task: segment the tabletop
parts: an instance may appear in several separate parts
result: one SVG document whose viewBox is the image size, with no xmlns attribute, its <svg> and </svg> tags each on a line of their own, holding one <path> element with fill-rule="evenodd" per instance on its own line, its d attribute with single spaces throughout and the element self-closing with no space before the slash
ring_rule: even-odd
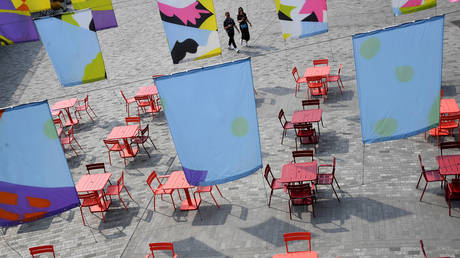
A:
<svg viewBox="0 0 460 258">
<path fill-rule="evenodd" d="M 191 186 L 188 182 L 183 171 L 174 171 L 169 175 L 168 179 L 164 185 L 163 186 L 164 189 L 183 189 L 192 188 L 195 186 Z"/>
<path fill-rule="evenodd" d="M 307 68 L 305 72 L 304 77 L 321 76 L 325 77 L 326 76 L 330 74 L 330 66 L 318 66 L 314 67 L 311 67 Z"/>
<path fill-rule="evenodd" d="M 298 252 L 288 253 L 276 254 L 272 257 L 275 258 L 318 258 L 318 255 L 316 251 L 305 251 L 303 252 Z"/>
<path fill-rule="evenodd" d="M 136 136 L 137 136 L 139 129 L 139 125 L 130 125 L 126 126 L 118 126 L 114 128 L 113 128 L 111 132 L 107 138 L 107 140 L 123 139 L 128 138 L 132 138 Z"/>
<path fill-rule="evenodd" d="M 285 183 L 298 182 L 309 181 L 313 181 L 317 179 L 317 162 L 316 160 L 312 162 L 290 163 L 283 165 L 282 170 L 282 174 L 279 182 Z"/>
<path fill-rule="evenodd" d="M 112 174 L 110 173 L 102 173 L 100 174 L 89 174 L 83 175 L 75 186 L 78 193 L 79 192 L 98 191 L 103 189 L 107 183 Z"/>
<path fill-rule="evenodd" d="M 148 96 L 157 95 L 158 93 L 158 91 L 155 85 L 150 85 L 152 86 L 144 86 L 139 89 L 136 95 L 136 96 L 140 97 L 144 96 Z"/>
<path fill-rule="evenodd" d="M 451 113 L 460 112 L 460 108 L 459 108 L 457 103 L 455 99 L 441 99 L 440 106 L 440 113 Z"/>
<path fill-rule="evenodd" d="M 460 175 L 460 155 L 444 155 L 442 156 L 438 156 L 437 155 L 436 160 L 439 166 L 440 174 L 443 175 Z"/>
<path fill-rule="evenodd" d="M 70 98 L 72 99 L 62 100 L 60 101 L 55 103 L 52 107 L 51 109 L 54 110 L 56 110 L 68 108 L 74 106 L 78 100 L 78 98 Z"/>
<path fill-rule="evenodd" d="M 296 123 L 317 122 L 321 121 L 322 115 L 322 109 L 307 109 L 309 110 L 305 110 L 295 111 L 292 117 L 291 122 L 291 123 L 295 124 Z"/>
</svg>

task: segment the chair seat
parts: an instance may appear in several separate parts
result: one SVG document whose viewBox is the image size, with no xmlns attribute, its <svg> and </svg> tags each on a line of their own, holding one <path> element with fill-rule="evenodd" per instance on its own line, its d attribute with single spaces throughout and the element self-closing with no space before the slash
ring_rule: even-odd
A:
<svg viewBox="0 0 460 258">
<path fill-rule="evenodd" d="M 107 200 L 102 199 L 101 202 L 102 206 L 96 205 L 91 206 L 90 208 L 90 212 L 102 212 L 108 210 L 109 207 L 111 203 L 111 199 Z"/>
<path fill-rule="evenodd" d="M 320 185 L 328 185 L 332 184 L 333 180 L 333 175 L 331 174 L 318 174 L 317 184 Z"/>
<path fill-rule="evenodd" d="M 328 94 L 327 93 L 327 90 L 324 88 L 311 88 L 312 92 L 310 93 L 315 96 L 324 95 Z"/>
<path fill-rule="evenodd" d="M 159 186 L 156 190 L 155 188 L 154 194 L 156 195 L 157 194 L 171 194 L 173 191 L 173 189 L 164 189 L 163 186 Z"/>
<path fill-rule="evenodd" d="M 69 137 L 62 137 L 61 140 L 61 144 L 70 144 L 71 142 L 71 138 Z"/>
<path fill-rule="evenodd" d="M 334 82 L 339 80 L 339 76 L 337 75 L 330 75 L 327 77 L 327 81 L 330 82 Z"/>
<path fill-rule="evenodd" d="M 443 181 L 445 180 L 445 177 L 441 175 L 440 174 L 439 170 L 428 170 L 430 171 L 425 171 L 426 178 L 428 182 Z"/>
<path fill-rule="evenodd" d="M 159 112 L 161 111 L 161 107 L 157 106 L 156 105 L 153 109 L 152 106 L 149 106 L 146 112 L 149 113 L 154 113 Z"/>
<path fill-rule="evenodd" d="M 307 83 L 307 78 L 305 77 L 299 77 L 296 82 L 297 83 Z"/>
<path fill-rule="evenodd" d="M 442 129 L 453 129 L 458 127 L 458 125 L 456 121 L 451 121 L 449 122 L 443 122 L 441 126 L 439 127 Z"/>
<path fill-rule="evenodd" d="M 86 105 L 82 105 L 84 106 L 78 106 L 74 109 L 77 111 L 83 111 L 87 110 L 88 106 Z"/>
<path fill-rule="evenodd" d="M 196 191 L 194 191 L 198 193 L 207 192 L 211 192 L 212 188 L 212 186 L 198 186 Z"/>
<path fill-rule="evenodd" d="M 69 127 L 71 126 L 79 123 L 79 121 L 76 117 L 72 117 L 73 123 L 71 123 L 70 119 L 66 121 L 65 126 L 65 127 Z"/>
<path fill-rule="evenodd" d="M 97 201 L 96 199 L 92 199 L 86 198 L 88 199 L 83 199 L 82 203 L 81 204 L 82 207 L 89 207 L 95 205 L 97 205 Z"/>
<path fill-rule="evenodd" d="M 138 151 L 139 151 L 137 147 L 133 148 L 131 148 L 132 152 L 132 154 L 128 152 L 127 148 L 123 148 L 121 152 L 120 153 L 120 154 L 122 158 L 133 157 L 137 155 Z"/>
<path fill-rule="evenodd" d="M 293 129 L 293 124 L 290 122 L 286 122 L 283 127 L 285 129 Z"/>
<path fill-rule="evenodd" d="M 108 185 L 106 192 L 105 190 L 106 195 L 117 195 L 121 192 L 122 188 L 122 186 L 120 185 L 110 185 L 109 187 Z"/>
<path fill-rule="evenodd" d="M 272 182 L 272 189 L 280 189 L 284 187 L 284 185 L 280 180 L 279 178 L 274 178 Z"/>
<path fill-rule="evenodd" d="M 114 144 L 110 149 L 110 151 L 121 151 L 124 147 L 124 145 L 122 144 Z"/>
<path fill-rule="evenodd" d="M 298 130 L 297 132 L 297 136 L 300 137 L 310 137 L 315 135 L 315 129 L 312 129 L 308 130 Z"/>
<path fill-rule="evenodd" d="M 450 135 L 450 134 L 449 130 L 445 129 L 441 129 L 438 127 L 439 128 L 434 128 L 430 130 L 429 129 L 429 134 L 432 136 L 438 136 L 436 135 L 442 136 L 446 136 Z"/>
<path fill-rule="evenodd" d="M 137 136 L 137 137 L 132 139 L 132 142 L 136 143 L 141 144 L 146 142 L 148 138 L 148 136 Z"/>
</svg>

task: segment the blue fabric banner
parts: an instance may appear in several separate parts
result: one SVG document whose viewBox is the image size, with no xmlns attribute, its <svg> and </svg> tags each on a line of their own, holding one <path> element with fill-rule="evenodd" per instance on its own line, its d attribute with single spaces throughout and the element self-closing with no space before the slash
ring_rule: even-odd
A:
<svg viewBox="0 0 460 258">
<path fill-rule="evenodd" d="M 235 180 L 250 175 L 262 167 L 259 132 L 250 59 L 242 60 L 156 78 L 155 81 L 179 158 L 188 181 L 191 185 L 210 185 L 219 184 Z"/>
<path fill-rule="evenodd" d="M 50 111 L 47 101 L 44 101 L 0 110 L 0 163 L 2 167 L 0 175 L 0 226 L 12 226 L 17 224 L 31 221 L 63 212 L 80 204 L 74 184 Z"/>
<path fill-rule="evenodd" d="M 430 18 L 367 33 L 359 34 L 353 36 L 354 57 L 358 90 L 363 144 L 405 138 L 426 131 L 437 126 L 439 122 L 440 92 L 442 77 L 443 43 L 444 15 Z"/>
</svg>

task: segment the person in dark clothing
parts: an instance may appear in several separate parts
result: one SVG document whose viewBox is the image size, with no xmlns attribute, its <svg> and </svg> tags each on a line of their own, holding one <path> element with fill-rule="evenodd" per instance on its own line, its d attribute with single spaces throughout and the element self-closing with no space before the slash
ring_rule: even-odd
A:
<svg viewBox="0 0 460 258">
<path fill-rule="evenodd" d="M 245 41 L 247 47 L 248 46 L 249 46 L 248 40 L 249 42 L 250 36 L 249 32 L 248 23 L 252 28 L 252 25 L 248 19 L 246 13 L 244 12 L 242 7 L 239 7 L 238 10 L 237 21 L 239 22 L 239 26 L 241 31 L 241 45 L 243 45 L 243 41 Z"/>
<path fill-rule="evenodd" d="M 230 16 L 229 12 L 226 12 L 225 14 L 226 18 L 223 23 L 224 28 L 226 31 L 229 37 L 228 48 L 232 50 L 232 46 L 230 45 L 233 45 L 233 49 L 237 52 L 239 52 L 239 51 L 234 40 L 234 28 L 240 33 L 239 29 L 236 26 L 234 21 Z"/>
</svg>

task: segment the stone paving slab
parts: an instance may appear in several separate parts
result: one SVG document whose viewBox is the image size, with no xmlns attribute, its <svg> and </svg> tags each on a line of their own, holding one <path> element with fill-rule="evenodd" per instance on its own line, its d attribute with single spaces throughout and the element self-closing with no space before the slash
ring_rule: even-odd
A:
<svg viewBox="0 0 460 258">
<path fill-rule="evenodd" d="M 398 17 L 392 17 L 391 1 L 329 0 L 328 5 L 329 33 L 299 40 L 283 41 L 273 2 L 269 0 L 237 1 L 214 0 L 218 22 L 221 45 L 225 47 L 228 39 L 221 25 L 226 10 L 230 10 L 235 19 L 237 6 L 243 6 L 253 24 L 251 28 L 251 47 L 242 47 L 239 54 L 224 48 L 222 56 L 174 66 L 171 61 L 157 7 L 154 1 L 130 1 L 114 0 L 114 9 L 120 27 L 97 32 L 107 69 L 108 80 L 67 88 L 62 88 L 41 42 L 33 42 L 0 48 L 0 107 L 10 106 L 47 99 L 51 105 L 62 99 L 89 96 L 91 105 L 98 116 L 93 123 L 86 115 L 76 129 L 76 136 L 83 148 L 78 157 L 66 150 L 66 156 L 75 182 L 85 173 L 85 164 L 108 161 L 106 149 L 102 141 L 115 126 L 122 125 L 126 112 L 119 90 L 123 90 L 127 96 L 133 96 L 141 86 L 150 85 L 152 74 L 167 74 L 234 60 L 251 56 L 264 166 L 270 164 L 275 175 L 280 177 L 282 164 L 291 161 L 291 151 L 295 149 L 294 133 L 289 131 L 283 145 L 279 144 L 282 130 L 276 116 L 282 107 L 289 119 L 306 96 L 305 87 L 294 98 L 294 84 L 290 72 L 295 65 L 302 71 L 316 58 L 329 58 L 334 72 L 343 63 L 342 76 L 345 88 L 342 96 L 333 84 L 327 99 L 322 103 L 324 126 L 315 158 L 321 163 L 331 162 L 334 155 L 337 159 L 337 178 L 341 187 L 339 204 L 329 187 L 320 187 L 318 201 L 315 207 L 316 217 L 312 218 L 310 209 L 295 207 L 292 220 L 289 219 L 286 194 L 281 190 L 274 191 L 271 208 L 267 207 L 269 190 L 261 171 L 242 179 L 221 185 L 222 197 L 216 192 L 215 196 L 222 208 L 217 208 L 208 194 L 203 195 L 203 202 L 198 211 L 181 212 L 173 210 L 169 197 L 157 201 L 157 210 L 153 211 L 153 196 L 145 181 L 152 170 L 165 174 L 181 169 L 164 115 L 160 114 L 153 120 L 145 114 L 141 123 L 150 125 L 151 135 L 158 150 L 147 144 L 151 159 L 143 151 L 125 167 L 122 160 L 114 154 L 108 170 L 113 173 L 113 182 L 125 170 L 126 185 L 134 200 L 121 193 L 130 210 L 125 210 L 117 197 L 106 216 L 106 222 L 84 210 L 87 226 L 83 226 L 79 209 L 74 209 L 50 218 L 1 230 L 0 257 L 28 256 L 28 247 L 44 244 L 53 244 L 59 257 L 141 257 L 147 253 L 149 242 L 172 241 L 180 257 L 269 257 L 284 250 L 281 234 L 293 231 L 311 231 L 313 236 L 312 247 L 323 257 L 421 257 L 418 240 L 423 238 L 429 256 L 443 256 L 460 257 L 460 203 L 454 203 L 453 216 L 448 217 L 448 207 L 439 184 L 429 184 L 422 203 L 418 201 L 421 191 L 414 188 L 421 172 L 416 155 L 421 152 L 426 168 L 436 167 L 434 156 L 438 155 L 435 138 L 419 135 L 406 139 L 363 146 L 361 142 L 359 111 L 351 35 L 445 13 L 443 80 L 444 97 L 460 99 L 457 95 L 460 77 L 460 5 L 438 0 L 438 8 Z"/>
</svg>

